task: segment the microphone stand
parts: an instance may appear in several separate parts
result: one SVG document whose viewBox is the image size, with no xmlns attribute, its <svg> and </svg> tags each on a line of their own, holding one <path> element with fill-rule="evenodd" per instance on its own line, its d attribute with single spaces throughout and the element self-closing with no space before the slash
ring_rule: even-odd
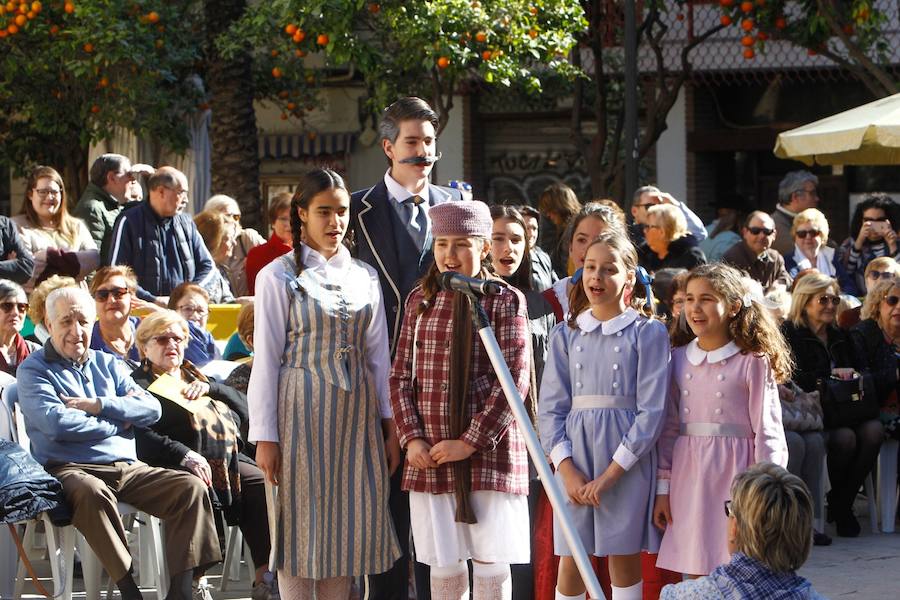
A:
<svg viewBox="0 0 900 600">
<path fill-rule="evenodd" d="M 483 343 L 519 428 L 522 432 L 529 453 L 553 508 L 554 514 L 560 525 L 590 599 L 599 600 L 606 600 L 581 539 L 575 528 L 568 510 L 566 498 L 548 463 L 536 433 L 532 426 L 523 401 L 503 356 L 486 313 L 475 294 L 471 292 L 462 292 L 470 297 L 473 323 Z"/>
</svg>

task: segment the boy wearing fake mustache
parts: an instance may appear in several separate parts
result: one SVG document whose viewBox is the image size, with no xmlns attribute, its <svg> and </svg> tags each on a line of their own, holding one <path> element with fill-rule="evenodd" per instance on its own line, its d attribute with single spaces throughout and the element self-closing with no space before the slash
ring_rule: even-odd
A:
<svg viewBox="0 0 900 600">
<path fill-rule="evenodd" d="M 350 239 L 353 256 L 371 265 L 378 273 L 382 290 L 392 358 L 396 348 L 406 297 L 432 264 L 430 208 L 444 202 L 462 200 L 458 190 L 430 184 L 429 178 L 435 162 L 441 158 L 437 150 L 436 130 L 439 117 L 426 102 L 417 97 L 406 97 L 398 100 L 385 109 L 379 127 L 379 134 L 389 167 L 382 180 L 371 187 L 354 192 L 351 197 Z M 400 491 L 400 469 L 392 474 L 390 505 L 396 531 L 404 554 L 389 572 L 365 578 L 362 596 L 376 600 L 406 600 L 409 557 L 409 502 L 407 493 Z M 427 566 L 416 563 L 418 600 L 426 600 L 430 597 Z"/>
</svg>

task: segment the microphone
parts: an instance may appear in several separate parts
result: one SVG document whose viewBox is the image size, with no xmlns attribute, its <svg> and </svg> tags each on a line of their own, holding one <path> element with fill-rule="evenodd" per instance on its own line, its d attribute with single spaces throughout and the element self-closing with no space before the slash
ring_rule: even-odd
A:
<svg viewBox="0 0 900 600">
<path fill-rule="evenodd" d="M 419 156 L 411 157 L 400 160 L 400 164 L 425 165 L 430 165 L 435 163 L 442 158 L 442 153 L 439 152 L 437 155 L 431 156 Z"/>
<path fill-rule="evenodd" d="M 455 272 L 448 271 L 441 274 L 439 278 L 439 286 L 442 290 L 449 291 L 456 291 L 477 296 L 494 295 L 500 295 L 503 290 L 503 285 L 496 281 L 467 277 Z"/>
</svg>

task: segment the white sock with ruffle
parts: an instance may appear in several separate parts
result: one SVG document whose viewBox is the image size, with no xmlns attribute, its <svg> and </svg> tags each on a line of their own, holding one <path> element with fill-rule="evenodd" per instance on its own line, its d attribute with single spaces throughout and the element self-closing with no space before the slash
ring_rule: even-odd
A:
<svg viewBox="0 0 900 600">
<path fill-rule="evenodd" d="M 466 562 L 460 562 L 453 566 L 447 567 L 438 567 L 432 566 L 430 570 L 430 583 L 432 600 L 469 600 L 469 576 Z"/>
<path fill-rule="evenodd" d="M 506 563 L 494 563 L 486 564 L 473 561 L 473 600 L 512 600 L 512 585 L 510 565 Z"/>
</svg>

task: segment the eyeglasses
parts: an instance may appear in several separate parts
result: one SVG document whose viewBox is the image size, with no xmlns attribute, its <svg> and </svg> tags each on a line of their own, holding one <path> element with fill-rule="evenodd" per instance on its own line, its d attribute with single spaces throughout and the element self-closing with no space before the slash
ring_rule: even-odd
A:
<svg viewBox="0 0 900 600">
<path fill-rule="evenodd" d="M 732 500 L 728 500 L 724 501 L 724 508 L 726 516 L 726 517 L 730 518 L 734 516 L 734 514 L 732 510 Z"/>
<path fill-rule="evenodd" d="M 883 300 L 890 306 L 896 306 L 900 301 L 900 297 L 899 297 L 895 295 L 889 295 L 891 296 L 886 296 Z"/>
<path fill-rule="evenodd" d="M 658 204 L 656 203 L 645 203 L 641 204 L 637 204 L 633 206 L 636 208 L 645 208 L 645 209 L 649 207 L 655 206 Z"/>
<path fill-rule="evenodd" d="M 776 230 L 762 227 L 753 227 L 748 227 L 747 230 L 753 235 L 758 235 L 761 233 L 767 236 L 772 235 Z"/>
<path fill-rule="evenodd" d="M 58 189 L 46 188 L 41 189 L 37 189 L 33 190 L 42 198 L 45 198 L 49 196 L 60 197 L 62 194 L 62 190 Z"/>
<path fill-rule="evenodd" d="M 873 268 L 866 276 L 870 277 L 875 280 L 883 279 L 887 279 L 892 280 L 896 277 L 896 273 L 892 272 L 874 270 Z"/>
<path fill-rule="evenodd" d="M 208 315 L 208 309 L 204 307 L 192 305 L 186 305 L 177 307 L 178 312 L 187 317 L 197 314 L 195 315 L 202 317 Z"/>
<path fill-rule="evenodd" d="M 114 287 L 112 288 L 96 290 L 94 297 L 98 302 L 106 302 L 111 295 L 115 300 L 119 300 L 125 297 L 129 292 L 128 288 Z"/>
<path fill-rule="evenodd" d="M 184 337 L 174 334 L 165 334 L 161 335 L 155 336 L 152 339 L 155 343 L 162 347 L 165 347 L 169 345 L 169 343 L 174 341 L 176 345 L 181 345 L 185 341 Z"/>
<path fill-rule="evenodd" d="M 819 230 L 815 229 L 810 229 L 808 230 L 797 230 L 795 233 L 796 237 L 804 240 L 807 236 L 818 237 L 823 233 Z"/>
<path fill-rule="evenodd" d="M 187 196 L 188 194 L 188 190 L 182 189 L 177 189 L 169 187 L 165 188 L 173 192 L 179 197 Z"/>
<path fill-rule="evenodd" d="M 813 189 L 813 190 L 800 189 L 802 190 L 797 190 L 793 193 L 798 194 L 805 194 L 814 197 L 818 197 L 818 195 L 817 190 Z"/>
<path fill-rule="evenodd" d="M 825 294 L 819 297 L 817 301 L 820 306 L 826 306 L 830 303 L 832 306 L 836 307 L 840 304 L 840 299 L 838 296 L 830 295 Z"/>
<path fill-rule="evenodd" d="M 2 302 L 0 304 L 0 308 L 3 312 L 8 313 L 15 309 L 17 309 L 19 313 L 23 314 L 27 312 L 29 305 L 28 303 Z"/>
</svg>

